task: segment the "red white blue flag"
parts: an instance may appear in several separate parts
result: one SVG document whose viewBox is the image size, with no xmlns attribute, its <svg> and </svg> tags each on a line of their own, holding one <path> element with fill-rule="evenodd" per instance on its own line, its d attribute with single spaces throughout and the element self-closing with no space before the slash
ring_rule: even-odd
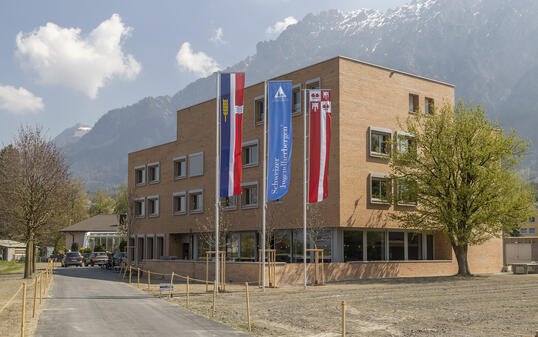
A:
<svg viewBox="0 0 538 337">
<path fill-rule="evenodd" d="M 328 195 L 329 152 L 330 148 L 331 124 L 331 103 L 330 90 L 309 90 L 310 100 L 310 154 L 309 177 L 309 202 L 311 203 L 323 201 Z"/>
<path fill-rule="evenodd" d="M 242 163 L 241 159 L 242 143 L 242 128 L 244 97 L 244 89 L 245 77 L 244 73 L 220 73 L 220 92 L 219 96 L 220 104 L 220 186 L 220 197 L 228 197 L 241 194 L 241 179 Z"/>
</svg>

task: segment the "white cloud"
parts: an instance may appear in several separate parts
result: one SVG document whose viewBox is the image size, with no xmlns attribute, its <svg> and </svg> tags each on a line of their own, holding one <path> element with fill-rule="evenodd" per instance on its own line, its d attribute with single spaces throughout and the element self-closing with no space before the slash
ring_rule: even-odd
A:
<svg viewBox="0 0 538 337">
<path fill-rule="evenodd" d="M 12 86 L 4 86 L 0 85 L 0 110 L 4 110 L 11 113 L 16 114 L 23 114 L 27 112 L 36 112 L 44 109 L 44 105 L 41 97 L 36 96 L 24 88 L 20 87 L 18 89 Z"/>
<path fill-rule="evenodd" d="M 265 31 L 267 35 L 277 35 L 281 33 L 283 31 L 289 26 L 297 23 L 298 21 L 292 16 L 287 17 L 282 21 L 278 21 L 272 26 L 267 27 Z"/>
<path fill-rule="evenodd" d="M 124 37 L 129 36 L 132 28 L 125 26 L 118 14 L 113 14 L 110 19 L 104 21 L 86 36 L 81 36 L 81 28 L 64 28 L 52 23 L 48 23 L 29 33 L 19 32 L 16 37 L 17 53 L 23 66 L 37 73 L 39 82 L 45 84 L 59 84 L 81 91 L 94 100 L 97 96 L 99 89 L 105 86 L 107 81 L 117 78 L 132 80 L 141 72 L 141 66 L 131 54 L 123 54 L 122 43 Z"/>
<path fill-rule="evenodd" d="M 184 42 L 180 48 L 176 56 L 176 61 L 179 67 L 186 70 L 193 72 L 199 76 L 204 77 L 209 75 L 216 71 L 220 70 L 219 66 L 214 59 L 207 55 L 202 51 L 194 53 L 189 42 Z"/>
<path fill-rule="evenodd" d="M 223 40 L 223 32 L 222 27 L 218 27 L 215 32 L 213 36 L 209 39 L 210 41 L 217 45 L 224 44 L 227 42 Z"/>
</svg>

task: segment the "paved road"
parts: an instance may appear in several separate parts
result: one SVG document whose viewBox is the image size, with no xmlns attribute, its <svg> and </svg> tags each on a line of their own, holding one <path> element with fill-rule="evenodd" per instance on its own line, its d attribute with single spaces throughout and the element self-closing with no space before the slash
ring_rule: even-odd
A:
<svg viewBox="0 0 538 337">
<path fill-rule="evenodd" d="M 178 306 L 148 295 L 142 291 L 118 281 L 118 274 L 111 272 L 103 271 L 98 268 L 58 268 L 55 273 L 54 281 L 48 295 L 45 307 L 41 315 L 36 332 L 35 337 L 89 336 L 93 337 L 124 336 L 204 336 L 248 336 L 248 335 L 219 323 L 193 313 Z"/>
</svg>

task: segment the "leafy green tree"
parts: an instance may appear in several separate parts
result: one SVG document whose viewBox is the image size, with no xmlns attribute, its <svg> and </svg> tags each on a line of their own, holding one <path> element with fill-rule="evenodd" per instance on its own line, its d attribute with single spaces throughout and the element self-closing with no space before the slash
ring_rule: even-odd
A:
<svg viewBox="0 0 538 337">
<path fill-rule="evenodd" d="M 395 179 L 406 191 L 407 198 L 417 202 L 417 206 L 408 211 L 395 213 L 391 216 L 400 222 L 404 228 L 418 229 L 427 232 L 440 231 L 447 235 L 457 258 L 459 275 L 470 275 L 467 258 L 468 246 L 480 244 L 492 238 L 501 236 L 503 230 L 510 231 L 518 226 L 532 214 L 534 197 L 532 188 L 516 174 L 516 167 L 528 150 L 529 142 L 518 137 L 515 132 L 505 133 L 497 123 L 489 120 L 480 105 L 476 106 L 464 103 L 460 100 L 456 106 L 446 105 L 429 115 L 419 113 L 408 118 L 403 126 L 410 135 L 398 137 L 393 144 L 395 150 L 390 163 Z"/>
<path fill-rule="evenodd" d="M 127 186 L 128 185 L 124 184 L 120 186 L 114 191 L 114 197 L 115 203 L 114 210 L 114 214 L 127 214 L 128 212 L 128 191 Z"/>
<path fill-rule="evenodd" d="M 90 216 L 93 216 L 101 214 L 112 214 L 114 210 L 115 204 L 114 199 L 108 196 L 104 190 L 99 189 L 94 194 L 91 201 L 91 205 L 89 210 Z"/>
</svg>

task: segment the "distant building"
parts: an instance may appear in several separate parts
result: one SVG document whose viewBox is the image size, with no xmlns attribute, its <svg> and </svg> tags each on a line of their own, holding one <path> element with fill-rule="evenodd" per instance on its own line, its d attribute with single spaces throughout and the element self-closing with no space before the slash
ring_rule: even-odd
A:
<svg viewBox="0 0 538 337">
<path fill-rule="evenodd" d="M 0 240 L 0 258 L 5 261 L 18 261 L 25 258 L 26 245 L 27 244 L 11 240 Z"/>
<path fill-rule="evenodd" d="M 66 245 L 67 249 L 71 248 L 73 242 L 77 243 L 79 248 L 91 248 L 92 250 L 98 245 L 102 246 L 107 251 L 112 252 L 118 250 L 122 237 L 121 233 L 119 231 L 120 217 L 122 216 L 115 214 L 109 215 L 97 215 L 65 228 L 60 231 L 66 233 Z"/>
<path fill-rule="evenodd" d="M 343 57 L 335 57 L 269 80 L 291 80 L 293 84 L 292 102 L 293 138 L 290 188 L 286 196 L 268 206 L 274 212 L 267 221 L 272 224 L 273 235 L 269 246 L 276 250 L 276 259 L 282 269 L 279 277 L 289 283 L 301 281 L 303 256 L 303 147 L 304 89 L 332 89 L 332 129 L 329 165 L 329 193 L 327 199 L 316 205 L 324 231 L 319 235 L 316 246 L 324 250 L 329 280 L 381 277 L 448 275 L 457 273 L 457 261 L 446 235 L 440 231 L 429 233 L 403 228 L 389 216 L 394 212 L 404 212 L 417 206 L 416 201 L 406 193 L 405 185 L 398 186 L 391 180 L 388 162 L 392 154 L 391 143 L 397 136 L 406 137 L 401 146 L 410 146 L 414 137 L 402 131 L 401 122 L 420 111 L 428 114 L 435 113 L 434 106 L 454 103 L 454 86 L 449 84 Z M 214 214 L 216 201 L 220 201 L 222 219 L 228 223 L 227 232 L 220 238 L 225 249 L 231 277 L 238 281 L 252 280 L 258 275 L 258 257 L 261 241 L 263 165 L 264 82 L 245 87 L 243 117 L 242 192 L 240 196 L 215 200 L 215 120 L 216 100 L 212 99 L 177 111 L 177 138 L 172 142 L 130 153 L 128 158 L 128 181 L 135 219 L 129 232 L 129 257 L 136 263 L 144 263 L 145 268 L 203 277 L 197 270 L 205 271 L 206 251 L 213 249 L 206 238 L 215 229 L 211 219 Z M 481 245 L 469 247 L 469 265 L 474 273 L 496 272 L 502 269 L 502 239 L 494 238 Z"/>
</svg>

